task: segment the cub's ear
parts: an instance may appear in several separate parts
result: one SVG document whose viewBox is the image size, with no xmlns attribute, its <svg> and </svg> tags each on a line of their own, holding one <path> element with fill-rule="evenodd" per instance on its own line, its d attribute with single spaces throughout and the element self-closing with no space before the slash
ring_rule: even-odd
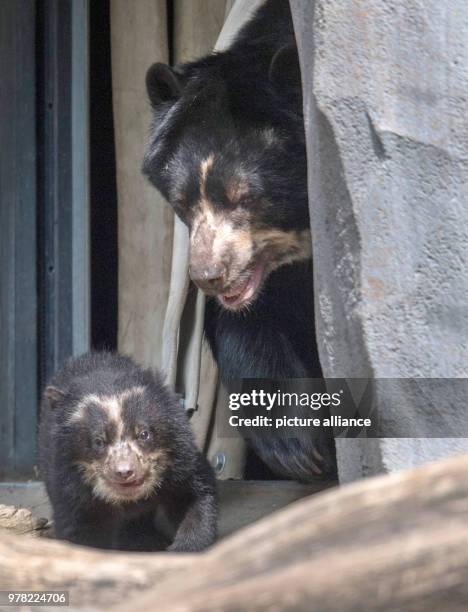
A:
<svg viewBox="0 0 468 612">
<path fill-rule="evenodd" d="M 45 388 L 43 396 L 45 401 L 49 404 L 50 408 L 54 409 L 59 402 L 65 398 L 66 393 L 60 389 L 56 387 L 50 385 Z"/>
<path fill-rule="evenodd" d="M 148 70 L 146 76 L 146 85 L 148 96 L 153 107 L 157 107 L 160 103 L 175 100 L 180 96 L 182 89 L 182 84 L 180 78 L 168 65 L 160 63 L 154 63 Z"/>
<path fill-rule="evenodd" d="M 301 83 L 301 78 L 299 60 L 296 46 L 292 44 L 288 44 L 283 46 L 276 52 L 271 61 L 268 75 L 271 82 L 278 87 L 286 86 L 293 87 L 300 87 Z"/>
</svg>

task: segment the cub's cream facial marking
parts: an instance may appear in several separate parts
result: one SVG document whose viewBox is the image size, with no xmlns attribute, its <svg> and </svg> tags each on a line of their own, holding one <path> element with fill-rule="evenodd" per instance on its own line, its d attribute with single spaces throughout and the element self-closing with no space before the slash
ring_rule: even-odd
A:
<svg viewBox="0 0 468 612">
<path fill-rule="evenodd" d="M 77 464 L 83 478 L 88 485 L 92 487 L 94 495 L 109 503 L 115 504 L 126 503 L 143 499 L 150 497 L 154 493 L 161 487 L 165 471 L 169 463 L 169 458 L 166 452 L 162 449 L 158 449 L 144 455 L 140 453 L 139 460 L 144 476 L 141 480 L 141 484 L 137 484 L 129 487 L 122 487 L 115 484 L 108 478 L 108 464 L 109 456 L 105 462 L 98 461 L 86 462 L 82 461 Z"/>
<path fill-rule="evenodd" d="M 76 422 L 83 418 L 91 405 L 97 405 L 104 411 L 107 423 L 115 426 L 115 432 L 112 443 L 105 448 L 104 456 L 88 461 L 79 461 L 77 465 L 82 474 L 83 478 L 92 488 L 95 495 L 110 503 L 118 503 L 134 501 L 148 497 L 161 486 L 163 476 L 169 462 L 167 452 L 163 449 L 157 449 L 147 452 L 140 447 L 136 439 L 125 435 L 125 425 L 122 414 L 124 402 L 133 396 L 142 395 L 145 391 L 144 387 L 136 386 L 114 396 L 103 396 L 92 394 L 84 396 L 70 422 Z M 119 469 L 127 470 L 128 476 L 121 476 Z M 131 433 L 136 437 L 140 431 L 138 427 Z"/>
<path fill-rule="evenodd" d="M 141 395 L 145 392 L 144 387 L 140 386 L 136 386 L 122 392 L 114 396 L 103 396 L 95 394 L 90 394 L 85 396 L 76 407 L 72 415 L 70 416 L 69 421 L 71 423 L 75 422 L 81 419 L 86 415 L 86 410 L 91 404 L 98 405 L 107 413 L 108 418 L 118 426 L 122 423 L 121 416 L 121 412 L 123 404 L 127 399 L 133 395 Z"/>
<path fill-rule="evenodd" d="M 109 422 L 114 422 L 117 429 L 116 439 L 121 439 L 123 435 L 124 424 L 122 417 L 122 410 L 124 402 L 132 396 L 144 394 L 144 388 L 140 386 L 141 387 L 133 387 L 114 397 L 103 397 L 99 403 L 102 408 L 106 411 Z"/>
</svg>

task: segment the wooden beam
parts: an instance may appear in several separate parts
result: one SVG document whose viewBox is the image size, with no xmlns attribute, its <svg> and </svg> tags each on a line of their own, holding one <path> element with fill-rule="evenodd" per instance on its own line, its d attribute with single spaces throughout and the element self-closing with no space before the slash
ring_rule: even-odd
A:
<svg viewBox="0 0 468 612">
<path fill-rule="evenodd" d="M 139 0 L 133 3 L 126 0 L 110 0 L 113 103 L 118 201 L 118 248 L 119 252 L 118 325 L 118 347 L 121 352 L 130 354 L 139 362 L 147 366 L 161 366 L 161 333 L 168 296 L 172 249 L 173 211 L 158 192 L 140 173 L 145 143 L 148 137 L 152 114 L 145 87 L 145 73 L 153 62 L 167 62 L 168 56 L 166 9 L 166 0 Z"/>
<path fill-rule="evenodd" d="M 190 555 L 108 553 L 84 549 L 57 542 L 6 535 L 0 537 L 0 588 L 68 588 L 71 592 L 71 610 L 86 605 L 98 610 L 120 601 L 116 610 L 150 611 L 157 605 L 158 611 L 233 609 L 290 609 L 350 612 L 354 610 L 426 610 L 445 612 L 468 609 L 468 455 L 432 464 L 414 470 L 371 479 L 306 498 L 226 539 L 204 554 Z"/>
</svg>

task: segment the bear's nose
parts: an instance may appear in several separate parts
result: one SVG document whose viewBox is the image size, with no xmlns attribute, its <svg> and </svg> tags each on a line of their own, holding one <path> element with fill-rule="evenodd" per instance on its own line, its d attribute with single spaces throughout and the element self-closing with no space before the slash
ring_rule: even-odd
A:
<svg viewBox="0 0 468 612">
<path fill-rule="evenodd" d="M 215 293 L 224 287 L 225 279 L 225 269 L 223 265 L 219 263 L 214 264 L 198 266 L 191 265 L 189 269 L 189 273 L 192 280 L 204 291 L 208 293 Z"/>
<path fill-rule="evenodd" d="M 123 462 L 118 464 L 115 468 L 115 476 L 120 480 L 124 481 L 129 480 L 133 478 L 135 473 L 131 465 L 127 462 Z"/>
</svg>

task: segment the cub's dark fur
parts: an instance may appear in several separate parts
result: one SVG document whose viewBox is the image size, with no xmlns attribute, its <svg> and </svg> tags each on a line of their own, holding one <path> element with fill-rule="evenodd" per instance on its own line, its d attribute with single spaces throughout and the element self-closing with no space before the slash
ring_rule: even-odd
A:
<svg viewBox="0 0 468 612">
<path fill-rule="evenodd" d="M 190 274 L 193 281 L 208 295 L 205 332 L 223 380 L 228 386 L 230 379 L 322 377 L 315 339 L 311 251 L 307 189 L 307 170 L 299 64 L 288 0 L 269 0 L 241 31 L 229 49 L 172 69 L 159 63 L 151 67 L 147 75 L 147 87 L 154 115 L 150 138 L 143 165 L 143 172 L 169 201 L 190 232 Z M 289 443 L 279 440 L 254 439 L 255 450 L 275 472 L 294 478 L 307 479 L 314 474 L 334 472 L 334 442 L 324 434 L 317 440 L 303 439 Z"/>
<path fill-rule="evenodd" d="M 58 372 L 44 392 L 39 432 L 39 453 L 40 467 L 53 508 L 56 536 L 71 542 L 103 548 L 130 550 L 144 550 L 199 551 L 212 544 L 216 535 L 216 500 L 214 475 L 208 463 L 197 449 L 188 421 L 175 395 L 166 387 L 158 374 L 138 367 L 130 358 L 105 352 L 87 354 L 70 361 Z"/>
</svg>

